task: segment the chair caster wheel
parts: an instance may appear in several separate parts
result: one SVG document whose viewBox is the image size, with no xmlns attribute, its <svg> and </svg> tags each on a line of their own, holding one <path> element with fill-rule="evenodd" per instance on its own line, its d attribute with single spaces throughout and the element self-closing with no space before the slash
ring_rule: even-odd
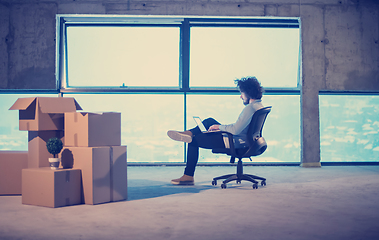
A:
<svg viewBox="0 0 379 240">
<path fill-rule="evenodd" d="M 241 181 L 239 180 L 236 181 L 237 184 L 241 184 Z"/>
<path fill-rule="evenodd" d="M 258 184 L 256 183 L 255 184 L 254 183 L 252 187 L 254 188 L 252 189 L 258 189 Z"/>
<path fill-rule="evenodd" d="M 261 181 L 261 186 L 266 186 L 266 181 L 264 180 L 265 181 Z"/>
<path fill-rule="evenodd" d="M 224 189 L 226 188 L 226 184 L 224 182 L 222 185 L 221 183 L 221 188 Z"/>
<path fill-rule="evenodd" d="M 212 185 L 217 185 L 217 181 L 215 180 L 213 180 L 212 183 Z"/>
</svg>

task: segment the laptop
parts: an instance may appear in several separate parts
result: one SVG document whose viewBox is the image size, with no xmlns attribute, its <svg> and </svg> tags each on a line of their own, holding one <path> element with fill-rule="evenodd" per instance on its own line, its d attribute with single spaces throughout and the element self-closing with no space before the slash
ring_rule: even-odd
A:
<svg viewBox="0 0 379 240">
<path fill-rule="evenodd" d="M 203 124 L 201 119 L 199 119 L 201 118 L 197 116 L 193 116 L 193 118 L 199 128 L 200 128 L 201 132 L 207 132 L 207 130 Z"/>
<path fill-rule="evenodd" d="M 205 133 L 210 131 L 207 131 L 207 130 L 203 124 L 201 119 L 199 119 L 201 118 L 197 116 L 193 116 L 193 118 L 197 125 L 201 131 L 201 132 Z M 220 130 L 215 130 L 218 131 Z M 213 130 L 212 132 L 214 132 Z"/>
</svg>

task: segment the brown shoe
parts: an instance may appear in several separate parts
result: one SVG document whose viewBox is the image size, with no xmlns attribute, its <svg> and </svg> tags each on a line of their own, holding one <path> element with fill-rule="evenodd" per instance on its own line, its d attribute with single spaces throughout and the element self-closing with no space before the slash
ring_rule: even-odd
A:
<svg viewBox="0 0 379 240">
<path fill-rule="evenodd" d="M 181 178 L 171 180 L 171 183 L 174 185 L 194 185 L 194 177 L 190 176 L 184 174 Z"/>
<path fill-rule="evenodd" d="M 167 135 L 172 139 L 178 141 L 186 142 L 187 143 L 191 143 L 192 141 L 192 135 L 190 131 L 182 132 L 170 130 L 170 131 L 167 132 Z"/>
</svg>

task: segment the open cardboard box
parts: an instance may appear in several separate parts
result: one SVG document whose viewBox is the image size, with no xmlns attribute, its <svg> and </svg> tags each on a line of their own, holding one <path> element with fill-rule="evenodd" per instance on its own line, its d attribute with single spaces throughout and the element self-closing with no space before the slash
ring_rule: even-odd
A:
<svg viewBox="0 0 379 240">
<path fill-rule="evenodd" d="M 30 98 L 20 98 L 13 104 L 9 110 L 19 110 L 19 130 L 33 131 L 50 130 L 63 130 L 64 126 L 64 112 L 75 112 L 82 109 L 79 105 L 74 98 L 58 97 L 32 97 Z"/>
</svg>

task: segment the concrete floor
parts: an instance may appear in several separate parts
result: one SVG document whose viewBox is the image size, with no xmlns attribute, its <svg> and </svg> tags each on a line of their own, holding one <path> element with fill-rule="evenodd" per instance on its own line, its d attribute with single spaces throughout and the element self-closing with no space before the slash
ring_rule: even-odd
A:
<svg viewBox="0 0 379 240">
<path fill-rule="evenodd" d="M 258 166 L 260 167 L 245 167 L 244 172 L 263 176 L 267 178 L 267 186 L 254 190 L 250 183 L 244 182 L 240 185 L 229 184 L 227 189 L 221 189 L 219 184 L 213 187 L 210 180 L 216 176 L 236 171 L 234 167 L 198 167 L 195 178 L 196 186 L 173 186 L 169 184 L 169 179 L 181 176 L 183 167 L 128 167 L 129 199 L 125 201 L 98 205 L 79 205 L 54 209 L 21 204 L 21 196 L 0 196 L 0 239 L 146 239 L 210 240 L 215 239 L 253 239 L 262 240 L 269 239 L 282 240 L 307 239 L 340 240 L 361 239 L 366 240 L 379 239 L 379 166 L 333 166 L 318 168 L 284 167 Z"/>
</svg>

